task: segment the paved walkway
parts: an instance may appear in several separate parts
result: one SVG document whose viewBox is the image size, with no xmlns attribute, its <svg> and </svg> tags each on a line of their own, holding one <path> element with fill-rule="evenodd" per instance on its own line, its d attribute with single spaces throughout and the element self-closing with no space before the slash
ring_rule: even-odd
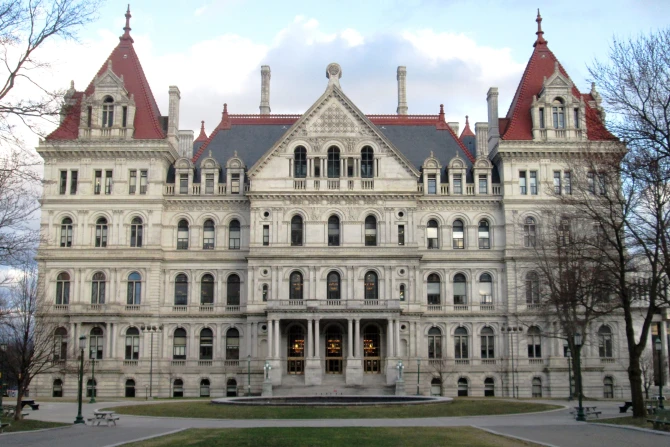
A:
<svg viewBox="0 0 670 447">
<path fill-rule="evenodd" d="M 0 446 L 5 447 L 85 447 L 112 446 L 152 436 L 161 435 L 188 428 L 244 428 L 267 427 L 340 427 L 363 426 L 367 427 L 432 426 L 436 427 L 455 426 L 473 426 L 497 433 L 511 435 L 549 446 L 572 447 L 592 447 L 596 446 L 619 447 L 645 447 L 659 445 L 670 445 L 670 436 L 665 435 L 619 428 L 615 426 L 605 426 L 576 422 L 566 408 L 558 411 L 521 415 L 433 418 L 383 419 L 277 420 L 231 420 L 122 416 L 117 427 L 70 426 L 62 429 L 25 433 L 0 435 Z M 73 403 L 40 402 L 40 410 L 30 414 L 29 419 L 71 423 L 76 415 L 78 407 Z M 602 418 L 618 416 L 618 402 L 593 402 L 587 404 L 596 406 L 603 411 Z M 83 417 L 90 417 L 95 409 L 125 405 L 129 402 L 106 402 L 95 404 L 83 404 Z M 547 403 L 558 404 L 555 400 Z"/>
</svg>

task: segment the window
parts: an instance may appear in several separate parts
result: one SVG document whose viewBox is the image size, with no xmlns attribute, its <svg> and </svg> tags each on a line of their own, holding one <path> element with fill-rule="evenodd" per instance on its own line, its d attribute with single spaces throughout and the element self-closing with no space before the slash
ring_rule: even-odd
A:
<svg viewBox="0 0 670 447">
<path fill-rule="evenodd" d="M 458 219 L 453 222 L 452 232 L 453 248 L 456 249 L 464 249 L 464 226 L 462 220 Z"/>
<path fill-rule="evenodd" d="M 129 194 L 135 194 L 137 185 L 137 170 L 130 170 L 129 175 Z"/>
<path fill-rule="evenodd" d="M 290 280 L 290 300 L 303 300 L 303 277 L 301 273 L 296 271 L 296 272 L 291 273 Z"/>
<path fill-rule="evenodd" d="M 601 326 L 598 331 L 599 355 L 600 358 L 613 358 L 612 333 L 611 329 L 607 326 Z"/>
<path fill-rule="evenodd" d="M 239 360 L 239 331 L 234 328 L 230 328 L 226 333 L 226 360 Z"/>
<path fill-rule="evenodd" d="M 335 272 L 329 272 L 327 279 L 327 299 L 332 300 L 338 300 L 341 298 L 340 291 L 340 277 L 339 273 Z"/>
<path fill-rule="evenodd" d="M 428 221 L 426 230 L 427 246 L 428 249 L 439 249 L 438 236 L 438 226 L 437 221 L 433 220 Z"/>
<path fill-rule="evenodd" d="M 595 188 L 594 173 L 592 172 L 588 172 L 587 175 L 587 184 L 588 190 L 591 194 L 595 194 Z"/>
<path fill-rule="evenodd" d="M 530 194 L 533 195 L 537 195 L 538 193 L 537 180 L 537 171 L 530 171 L 529 175 L 530 175 L 529 183 L 530 185 Z"/>
<path fill-rule="evenodd" d="M 143 222 L 141 218 L 137 217 L 132 219 L 131 223 L 130 246 L 133 247 L 142 247 L 143 239 Z"/>
<path fill-rule="evenodd" d="M 453 183 L 454 181 L 453 188 L 453 194 L 462 194 L 462 174 L 454 174 L 453 177 Z"/>
<path fill-rule="evenodd" d="M 442 357 L 441 345 L 442 337 L 442 333 L 440 329 L 436 327 L 432 327 L 428 332 L 428 359 L 441 359 Z"/>
<path fill-rule="evenodd" d="M 94 174 L 94 194 L 97 195 L 101 194 L 102 186 L 102 171 L 100 170 L 96 170 Z"/>
<path fill-rule="evenodd" d="M 128 110 L 127 106 L 123 106 L 122 109 L 122 127 L 127 127 L 127 114 Z"/>
<path fill-rule="evenodd" d="M 574 110 L 573 108 L 573 113 L 574 127 L 577 129 L 581 128 L 580 127 L 580 116 L 579 109 L 575 108 Z"/>
<path fill-rule="evenodd" d="M 208 194 L 213 194 L 214 192 L 214 174 L 206 174 L 205 179 L 205 193 Z"/>
<path fill-rule="evenodd" d="M 108 227 L 106 218 L 99 218 L 96 222 L 95 247 L 106 247 L 107 245 Z"/>
<path fill-rule="evenodd" d="M 479 279 L 479 287 L 480 303 L 487 305 L 493 304 L 492 289 L 492 279 L 491 275 L 487 273 L 483 273 Z"/>
<path fill-rule="evenodd" d="M 109 170 L 105 170 L 105 194 L 109 196 L 112 192 L 113 176 L 113 171 Z"/>
<path fill-rule="evenodd" d="M 296 215 L 291 218 L 291 246 L 303 246 L 303 220 L 301 216 Z"/>
<path fill-rule="evenodd" d="M 61 225 L 61 234 L 60 247 L 72 247 L 73 231 L 72 219 L 68 218 L 63 218 Z"/>
<path fill-rule="evenodd" d="M 175 279 L 174 298 L 174 305 L 180 306 L 184 306 L 188 304 L 188 280 L 186 275 L 182 273 L 177 275 Z"/>
<path fill-rule="evenodd" d="M 140 194 L 145 194 L 147 193 L 148 179 L 148 171 L 146 170 L 141 170 L 140 173 Z"/>
<path fill-rule="evenodd" d="M 141 275 L 137 272 L 133 272 L 129 274 L 127 284 L 127 305 L 141 305 Z"/>
<path fill-rule="evenodd" d="M 466 328 L 462 327 L 458 327 L 454 332 L 455 354 L 455 359 L 469 359 L 468 336 L 468 332 Z"/>
<path fill-rule="evenodd" d="M 186 352 L 187 338 L 186 330 L 182 328 L 179 328 L 175 330 L 173 337 L 173 360 L 186 360 Z"/>
<path fill-rule="evenodd" d="M 204 274 L 201 279 L 201 292 L 200 303 L 205 305 L 209 305 L 213 304 L 214 300 L 214 277 L 210 274 Z"/>
<path fill-rule="evenodd" d="M 428 276 L 427 281 L 427 305 L 441 305 L 441 295 L 440 291 L 441 287 L 440 277 L 436 274 L 433 273 Z"/>
<path fill-rule="evenodd" d="M 539 359 L 542 358 L 541 341 L 541 332 L 539 328 L 535 326 L 529 328 L 527 335 L 528 349 L 528 358 L 535 358 Z"/>
<path fill-rule="evenodd" d="M 604 395 L 603 393 L 604 398 L 609 399 L 613 399 L 614 397 L 614 386 L 612 377 L 608 376 L 604 378 L 603 384 L 604 390 L 603 388 Z"/>
<path fill-rule="evenodd" d="M 313 159 L 314 171 L 314 177 L 318 177 L 317 178 L 321 177 L 321 159 L 317 157 Z"/>
<path fill-rule="evenodd" d="M 135 381 L 132 379 L 128 379 L 125 384 L 125 397 L 129 398 L 133 398 L 136 396 L 135 389 Z"/>
<path fill-rule="evenodd" d="M 478 231 L 479 249 L 490 249 L 490 239 L 489 224 L 487 220 L 481 220 L 478 227 Z"/>
<path fill-rule="evenodd" d="M 188 174 L 180 174 L 179 177 L 179 193 L 183 195 L 188 194 Z"/>
<path fill-rule="evenodd" d="M 453 293 L 454 305 L 463 305 L 467 304 L 466 287 L 466 279 L 464 275 L 459 273 L 454 276 Z"/>
<path fill-rule="evenodd" d="M 106 277 L 104 273 L 100 272 L 96 272 L 92 278 L 91 304 L 105 304 L 106 281 Z"/>
<path fill-rule="evenodd" d="M 294 151 L 294 178 L 305 178 L 307 174 L 307 166 L 306 149 L 302 146 L 298 146 Z"/>
<path fill-rule="evenodd" d="M 184 219 L 179 221 L 177 229 L 177 250 L 183 250 L 188 249 L 189 237 L 189 226 L 188 222 Z"/>
<path fill-rule="evenodd" d="M 355 162 L 353 158 L 348 158 L 347 160 L 346 158 L 347 177 L 354 177 L 354 164 Z"/>
<path fill-rule="evenodd" d="M 70 276 L 67 272 L 62 272 L 57 276 L 56 287 L 56 305 L 69 305 L 70 289 Z"/>
<path fill-rule="evenodd" d="M 53 358 L 54 362 L 63 361 L 67 359 L 68 343 L 68 334 L 66 328 L 60 327 L 55 330 L 54 335 L 54 351 Z"/>
<path fill-rule="evenodd" d="M 563 184 L 564 190 L 564 194 L 569 195 L 571 195 L 571 174 L 568 170 L 563 173 L 563 180 L 564 186 Z"/>
<path fill-rule="evenodd" d="M 597 174 L 598 182 L 598 193 L 601 195 L 606 195 L 608 190 L 608 179 L 607 174 L 603 173 L 599 173 Z"/>
<path fill-rule="evenodd" d="M 374 300 L 378 299 L 378 278 L 375 272 L 370 271 L 365 274 L 364 285 L 364 298 L 367 300 Z"/>
<path fill-rule="evenodd" d="M 373 170 L 373 163 L 374 157 L 372 147 L 367 146 L 362 149 L 361 154 L 361 178 L 373 178 L 374 173 Z"/>
<path fill-rule="evenodd" d="M 240 194 L 240 174 L 231 174 L 231 194 Z"/>
<path fill-rule="evenodd" d="M 559 171 L 555 171 L 554 170 L 553 175 L 554 194 L 559 195 L 561 194 L 561 172 Z"/>
<path fill-rule="evenodd" d="M 487 175 L 479 175 L 479 194 L 488 194 L 488 184 Z"/>
<path fill-rule="evenodd" d="M 365 218 L 365 246 L 377 246 L 377 222 L 375 216 L 370 215 Z"/>
<path fill-rule="evenodd" d="M 485 389 L 484 390 L 484 396 L 487 397 L 494 397 L 495 395 L 495 384 L 494 379 L 489 377 L 485 379 L 484 384 Z"/>
<path fill-rule="evenodd" d="M 546 127 L 545 122 L 545 110 L 544 108 L 540 108 L 539 110 L 539 114 L 540 128 L 543 129 Z"/>
<path fill-rule="evenodd" d="M 103 99 L 102 116 L 102 127 L 107 128 L 112 127 L 114 123 L 114 107 L 113 103 L 114 101 L 112 97 L 107 96 Z"/>
<path fill-rule="evenodd" d="M 200 333 L 200 343 L 199 360 L 213 360 L 213 334 L 212 330 L 208 328 L 203 328 Z"/>
<path fill-rule="evenodd" d="M 125 348 L 125 360 L 139 360 L 139 350 L 140 344 L 139 331 L 136 327 L 132 327 L 127 329 L 126 333 Z"/>
<path fill-rule="evenodd" d="M 232 306 L 240 306 L 240 278 L 237 274 L 233 274 L 228 277 L 227 284 L 227 305 Z"/>
<path fill-rule="evenodd" d="M 269 225 L 263 225 L 263 240 L 262 242 L 263 246 L 269 246 L 270 242 L 270 229 Z"/>
<path fill-rule="evenodd" d="M 94 327 L 90 332 L 89 341 L 89 358 L 91 359 L 98 360 L 103 358 L 103 348 L 104 344 L 103 333 L 102 329 L 98 327 Z"/>
<path fill-rule="evenodd" d="M 87 127 L 90 128 L 91 128 L 92 124 L 92 106 L 88 106 L 87 109 Z"/>
<path fill-rule="evenodd" d="M 524 247 L 536 247 L 536 220 L 532 217 L 526 217 L 524 224 Z"/>
<path fill-rule="evenodd" d="M 77 192 L 78 182 L 78 171 L 76 170 L 72 170 L 70 174 L 71 174 L 70 185 L 70 194 L 74 196 Z"/>
<path fill-rule="evenodd" d="M 63 381 L 60 379 L 56 379 L 53 381 L 52 396 L 53 397 L 63 397 Z"/>
<path fill-rule="evenodd" d="M 540 378 L 536 377 L 532 379 L 532 397 L 535 398 L 541 398 L 542 396 L 542 382 Z"/>
<path fill-rule="evenodd" d="M 428 175 L 427 183 L 428 185 L 428 194 L 432 194 L 432 195 L 436 194 L 437 187 L 436 186 L 436 177 L 433 173 L 433 175 Z"/>
<path fill-rule="evenodd" d="M 213 220 L 209 219 L 204 222 L 203 227 L 203 249 L 209 250 L 214 249 L 215 243 L 215 228 Z"/>
<path fill-rule="evenodd" d="M 526 195 L 527 193 L 527 182 L 526 171 L 519 171 L 519 182 L 520 194 L 522 195 Z"/>
<path fill-rule="evenodd" d="M 398 225 L 398 245 L 400 246 L 404 246 L 405 244 L 405 226 L 403 225 Z"/>
<path fill-rule="evenodd" d="M 207 379 L 202 379 L 200 383 L 200 397 L 210 397 L 210 381 Z"/>
<path fill-rule="evenodd" d="M 552 106 L 553 124 L 555 129 L 565 129 L 565 112 L 563 102 L 559 97 L 553 102 Z"/>
<path fill-rule="evenodd" d="M 240 250 L 240 243 L 241 233 L 240 224 L 238 220 L 232 220 L 229 225 L 229 250 Z"/>
<path fill-rule="evenodd" d="M 173 397 L 183 397 L 183 392 L 184 394 L 183 387 L 183 380 L 181 379 L 175 379 L 173 383 Z"/>
<path fill-rule="evenodd" d="M 562 218 L 559 225 L 558 232 L 558 240 L 559 246 L 567 247 L 570 242 L 570 221 L 566 218 Z"/>
<path fill-rule="evenodd" d="M 488 327 L 484 327 L 481 331 L 481 359 L 495 359 L 494 336 L 494 332 L 492 328 Z"/>
<path fill-rule="evenodd" d="M 539 278 L 536 272 L 531 271 L 526 274 L 525 282 L 526 292 L 526 304 L 539 304 Z"/>
<path fill-rule="evenodd" d="M 457 384 L 458 392 L 457 390 L 457 395 L 460 397 L 467 397 L 468 395 L 468 380 L 465 378 L 459 378 Z"/>
<path fill-rule="evenodd" d="M 328 150 L 327 155 L 327 174 L 328 178 L 340 178 L 340 152 L 339 148 L 335 146 L 331 146 Z"/>
<path fill-rule="evenodd" d="M 405 301 L 406 299 L 406 288 L 405 284 L 400 284 L 399 289 L 399 300 L 401 301 Z"/>
<path fill-rule="evenodd" d="M 269 289 L 267 284 L 263 284 L 262 289 L 262 300 L 263 302 L 267 302 L 268 300 Z"/>
<path fill-rule="evenodd" d="M 59 194 L 63 195 L 66 194 L 67 188 L 67 171 L 60 171 L 59 192 Z"/>
<path fill-rule="evenodd" d="M 337 216 L 334 215 L 329 217 L 328 222 L 328 246 L 340 246 L 340 222 Z"/>
</svg>

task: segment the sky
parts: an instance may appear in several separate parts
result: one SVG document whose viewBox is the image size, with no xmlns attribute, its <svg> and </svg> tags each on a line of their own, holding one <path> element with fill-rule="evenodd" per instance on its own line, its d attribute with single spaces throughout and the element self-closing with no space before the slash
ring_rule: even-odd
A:
<svg viewBox="0 0 670 447">
<path fill-rule="evenodd" d="M 580 91 L 589 91 L 588 66 L 595 58 L 605 59 L 613 37 L 629 38 L 665 27 L 670 13 L 669 0 L 564 0 L 560 1 L 486 0 L 354 0 L 308 1 L 196 0 L 189 1 L 145 0 L 131 3 L 131 36 L 161 112 L 167 115 L 168 87 L 176 84 L 181 90 L 180 128 L 198 131 L 202 119 L 210 133 L 219 121 L 224 101 L 230 113 L 258 113 L 260 94 L 260 65 L 270 65 L 272 72 L 270 105 L 273 113 L 302 113 L 320 97 L 327 85 L 324 68 L 332 61 L 342 65 L 341 88 L 365 114 L 395 114 L 397 103 L 396 67 L 406 65 L 409 114 L 438 114 L 440 104 L 444 104 L 447 121 L 459 121 L 462 129 L 466 113 L 472 123 L 486 120 L 486 92 L 492 85 L 500 89 L 500 116 L 505 115 L 535 42 L 537 7 L 542 11 L 544 36 Z M 125 21 L 126 2 L 108 1 L 99 9 L 99 18 L 80 32 L 78 42 L 51 41 L 37 55 L 50 63 L 50 71 L 40 78 L 47 88 L 67 88 L 73 79 L 78 90 L 84 90 L 117 43 Z"/>
</svg>

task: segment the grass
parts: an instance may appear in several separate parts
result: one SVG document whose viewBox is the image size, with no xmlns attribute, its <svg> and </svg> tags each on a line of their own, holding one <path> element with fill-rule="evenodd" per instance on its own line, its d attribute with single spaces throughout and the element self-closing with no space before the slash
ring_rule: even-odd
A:
<svg viewBox="0 0 670 447">
<path fill-rule="evenodd" d="M 321 419 L 408 418 L 450 417 L 463 416 L 496 415 L 546 411 L 562 407 L 552 405 L 491 399 L 456 399 L 450 403 L 445 403 L 414 405 L 387 405 L 320 407 L 299 406 L 293 407 L 260 406 L 256 407 L 246 406 L 217 405 L 206 402 L 168 402 L 158 404 L 114 407 L 113 411 L 123 414 L 146 416 L 227 419 Z"/>
<path fill-rule="evenodd" d="M 391 447 L 395 446 L 430 447 L 441 445 L 447 445 L 451 447 L 528 447 L 538 445 L 532 443 L 494 435 L 484 431 L 468 427 L 462 427 L 370 428 L 348 427 L 346 428 L 264 428 L 242 429 L 191 429 L 176 434 L 136 443 L 128 444 L 129 447 L 152 447 L 185 446 L 201 447 L 232 446 L 240 447 L 251 446 L 277 447 L 281 446 L 302 447 L 312 446 L 327 447 L 335 447 L 357 445 L 363 445 L 367 447 Z"/>
<path fill-rule="evenodd" d="M 8 423 L 12 424 L 8 427 L 5 426 L 4 433 L 26 431 L 37 430 L 42 429 L 53 428 L 72 425 L 73 424 L 67 424 L 52 422 L 46 422 L 42 421 L 25 419 L 18 421 L 11 420 L 7 420 L 7 418 L 2 418 L 3 423 Z"/>
<path fill-rule="evenodd" d="M 637 427 L 644 428 L 653 429 L 653 425 L 646 421 L 646 417 L 644 418 L 634 418 L 631 416 L 624 416 L 626 417 L 610 418 L 599 420 L 588 421 L 591 422 L 598 422 L 607 424 L 620 425 L 624 425 Z M 652 415 L 648 417 L 654 417 Z"/>
</svg>

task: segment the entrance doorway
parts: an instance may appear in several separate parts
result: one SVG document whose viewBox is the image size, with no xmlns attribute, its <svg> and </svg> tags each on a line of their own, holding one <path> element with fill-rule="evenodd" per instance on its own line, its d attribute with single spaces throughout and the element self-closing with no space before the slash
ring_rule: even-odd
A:
<svg viewBox="0 0 670 447">
<path fill-rule="evenodd" d="M 375 325 L 367 325 L 364 330 L 364 343 L 363 347 L 364 357 L 364 373 L 381 373 L 380 335 L 380 329 Z"/>
<path fill-rule="evenodd" d="M 326 373 L 333 374 L 342 374 L 343 358 L 342 352 L 343 340 L 342 330 L 338 327 L 332 325 L 328 327 L 326 334 Z"/>
<path fill-rule="evenodd" d="M 287 353 L 287 374 L 300 375 L 304 374 L 304 349 L 305 343 L 304 330 L 301 326 L 295 325 L 289 329 L 287 340 L 288 340 Z"/>
</svg>

